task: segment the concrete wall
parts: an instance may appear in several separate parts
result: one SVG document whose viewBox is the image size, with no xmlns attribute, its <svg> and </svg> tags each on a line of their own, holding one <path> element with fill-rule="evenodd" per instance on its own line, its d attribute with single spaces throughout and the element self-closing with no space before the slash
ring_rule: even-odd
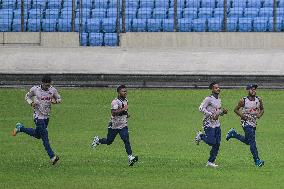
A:
<svg viewBox="0 0 284 189">
<path fill-rule="evenodd" d="M 47 47 L 79 47 L 79 34 L 74 32 L 40 32 L 42 33 L 36 32 L 1 32 L 0 35 L 0 43 L 3 45 L 29 45 Z"/>
<path fill-rule="evenodd" d="M 149 32 L 131 32 L 127 33 L 121 34 L 121 47 L 141 47 L 146 48 L 159 47 L 157 48 L 166 47 L 172 47 L 177 48 L 181 47 L 192 48 L 259 48 L 263 49 L 278 48 L 284 48 L 284 33 L 280 32 L 276 33 L 271 32 L 267 33 L 263 33 L 249 32 L 245 33 L 239 32 L 201 32 L 197 33 L 189 32 L 182 32 L 178 33 L 172 32 L 157 32 L 153 33 Z"/>
</svg>

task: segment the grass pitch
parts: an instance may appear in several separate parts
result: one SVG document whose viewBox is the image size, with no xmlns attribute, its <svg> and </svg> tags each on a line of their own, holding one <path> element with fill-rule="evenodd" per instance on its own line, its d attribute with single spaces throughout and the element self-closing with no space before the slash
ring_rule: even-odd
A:
<svg viewBox="0 0 284 189">
<path fill-rule="evenodd" d="M 49 160 L 40 140 L 35 139 L 21 133 L 14 137 L 10 136 L 16 122 L 22 122 L 27 126 L 34 126 L 31 107 L 23 100 L 27 89 L 0 89 L 0 188 L 19 188 L 23 189 L 40 188 L 90 188 L 94 189 L 101 188 L 174 188 L 229 189 L 241 188 L 252 189 L 277 189 L 284 188 L 284 136 L 284 118 L 283 114 L 284 100 L 284 91 L 258 90 L 257 94 L 263 98 L 265 112 L 263 117 L 259 120 L 256 137 L 260 156 L 265 162 L 265 166 L 260 168 L 254 166 L 249 147 L 235 140 L 225 141 L 225 135 L 232 126 L 239 132 L 243 133 L 239 120 L 233 112 L 233 109 L 241 97 L 246 95 L 246 90 L 221 90 L 222 106 L 229 109 L 229 114 L 221 118 L 222 127 L 222 142 L 216 162 L 221 166 L 217 169 L 212 169 L 205 167 L 208 158 L 210 147 L 203 143 L 197 146 L 192 142 L 197 130 L 201 129 L 202 123 L 202 115 L 197 109 L 205 96 L 209 94 L 210 90 L 150 90 L 128 89 L 129 109 L 131 116 L 129 123 L 130 138 L 133 151 L 135 155 L 139 155 L 139 162 L 132 167 L 128 167 L 127 158 L 122 141 L 117 137 L 111 146 L 101 145 L 94 151 L 90 146 L 94 133 L 101 137 L 106 136 L 108 123 L 110 116 L 110 103 L 116 96 L 115 90 L 105 89 L 58 89 L 63 99 L 63 104 L 54 105 L 48 129 L 51 146 L 61 159 L 58 165 L 54 166 L 50 165 Z"/>
</svg>

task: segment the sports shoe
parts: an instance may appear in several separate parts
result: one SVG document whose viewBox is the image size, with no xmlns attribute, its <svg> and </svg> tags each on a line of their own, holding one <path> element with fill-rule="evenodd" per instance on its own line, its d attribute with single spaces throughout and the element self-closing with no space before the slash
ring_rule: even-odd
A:
<svg viewBox="0 0 284 189">
<path fill-rule="evenodd" d="M 58 162 L 59 158 L 60 157 L 56 155 L 52 158 L 51 159 L 52 165 L 54 165 Z"/>
<path fill-rule="evenodd" d="M 206 167 L 218 168 L 217 167 L 219 166 L 216 164 L 208 161 L 206 165 Z"/>
<path fill-rule="evenodd" d="M 226 137 L 227 142 L 230 138 L 234 138 L 237 133 L 234 128 L 231 128 L 228 132 L 226 136 Z"/>
<path fill-rule="evenodd" d="M 130 156 L 128 160 L 129 164 L 129 166 L 133 166 L 135 162 L 139 161 L 138 160 L 138 156 Z"/>
<path fill-rule="evenodd" d="M 12 135 L 14 136 L 18 135 L 16 134 L 19 133 L 21 128 L 23 127 L 23 124 L 21 123 L 17 123 L 16 126 L 12 132 Z"/>
<path fill-rule="evenodd" d="M 255 163 L 256 166 L 260 167 L 264 165 L 264 161 L 259 159 L 257 159 Z"/>
<path fill-rule="evenodd" d="M 201 135 L 204 134 L 200 131 L 198 131 L 196 137 L 195 138 L 195 142 L 198 146 L 201 140 Z"/>
<path fill-rule="evenodd" d="M 100 144 L 99 141 L 99 137 L 97 136 L 95 136 L 91 145 L 94 149 L 96 146 Z"/>
</svg>

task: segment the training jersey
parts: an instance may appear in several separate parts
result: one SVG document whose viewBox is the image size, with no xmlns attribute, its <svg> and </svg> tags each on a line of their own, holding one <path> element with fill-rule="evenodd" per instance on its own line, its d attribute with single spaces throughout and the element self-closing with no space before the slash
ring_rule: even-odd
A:
<svg viewBox="0 0 284 189">
<path fill-rule="evenodd" d="M 127 127 L 127 120 L 128 114 L 127 110 L 117 115 L 114 116 L 112 115 L 110 120 L 111 124 L 110 123 L 110 128 L 115 129 L 121 129 L 125 127 Z M 112 101 L 111 105 L 111 109 L 114 110 L 120 109 L 124 107 L 126 105 L 128 105 L 128 101 L 125 97 L 125 99 L 120 98 L 116 98 Z"/>
<path fill-rule="evenodd" d="M 33 101 L 35 103 L 34 112 L 34 118 L 41 119 L 46 119 L 49 117 L 51 109 L 51 102 L 53 98 L 58 104 L 61 100 L 61 98 L 56 89 L 53 87 L 52 86 L 46 91 L 41 88 L 41 85 L 37 85 L 39 86 L 33 86 L 27 94 L 26 93 L 25 99 L 30 105 Z"/>
<path fill-rule="evenodd" d="M 246 120 L 241 120 L 242 123 L 246 123 L 254 127 L 256 127 L 257 123 L 257 114 L 259 113 L 260 107 L 260 102 L 259 97 L 255 96 L 254 100 L 251 100 L 247 97 L 245 97 L 243 98 L 244 102 L 244 106 L 242 107 L 242 111 L 244 115 L 248 117 L 249 118 L 245 121 Z"/>
<path fill-rule="evenodd" d="M 218 118 L 218 120 L 214 120 L 212 117 L 212 116 L 221 114 L 222 113 L 221 106 L 221 100 L 220 98 L 216 98 L 212 95 L 207 97 L 206 97 L 201 104 L 199 108 L 200 112 L 201 112 L 204 114 L 203 125 L 205 127 L 210 127 L 214 128 L 216 127 L 220 127 L 220 123 Z"/>
</svg>

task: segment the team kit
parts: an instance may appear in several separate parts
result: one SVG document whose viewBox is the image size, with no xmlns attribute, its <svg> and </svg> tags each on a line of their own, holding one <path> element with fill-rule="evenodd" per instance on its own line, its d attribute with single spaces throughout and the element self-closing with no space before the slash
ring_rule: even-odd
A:
<svg viewBox="0 0 284 189">
<path fill-rule="evenodd" d="M 51 77 L 48 75 L 43 75 L 40 85 L 33 86 L 25 96 L 25 100 L 34 109 L 33 119 L 34 117 L 35 128 L 28 128 L 22 123 L 17 123 L 11 135 L 16 136 L 20 133 L 24 133 L 37 139 L 41 139 L 44 147 L 50 159 L 51 164 L 54 165 L 60 160 L 59 156 L 54 153 L 50 145 L 48 135 L 48 126 L 51 109 L 51 105 L 61 103 L 61 98 L 57 90 L 51 85 L 52 81 Z M 264 161 L 259 158 L 255 137 L 256 133 L 257 119 L 261 118 L 264 113 L 264 109 L 262 99 L 256 95 L 256 92 L 258 85 L 254 84 L 250 84 L 246 86 L 247 96 L 240 99 L 234 110 L 235 114 L 240 117 L 241 123 L 244 133 L 244 135 L 239 134 L 234 128 L 231 128 L 226 135 L 226 140 L 229 141 L 235 139 L 249 146 L 255 166 L 260 167 L 264 165 Z M 205 165 L 208 167 L 217 168 L 218 166 L 215 162 L 219 150 L 221 139 L 221 125 L 219 119 L 227 114 L 228 110 L 222 107 L 221 103 L 221 99 L 219 95 L 221 90 L 219 84 L 213 81 L 209 86 L 211 93 L 209 96 L 205 97 L 198 110 L 204 115 L 203 122 L 203 131 L 198 131 L 194 140 L 198 146 L 202 141 L 211 147 L 208 160 Z M 106 138 L 100 138 L 95 135 L 90 146 L 97 149 L 99 145 L 111 145 L 118 134 L 123 142 L 128 159 L 128 165 L 133 166 L 138 160 L 138 156 L 133 155 L 129 137 L 128 126 L 128 120 L 130 117 L 128 110 L 127 89 L 125 85 L 120 85 L 116 90 L 117 96 L 111 103 L 111 117 L 108 125 Z"/>
</svg>

